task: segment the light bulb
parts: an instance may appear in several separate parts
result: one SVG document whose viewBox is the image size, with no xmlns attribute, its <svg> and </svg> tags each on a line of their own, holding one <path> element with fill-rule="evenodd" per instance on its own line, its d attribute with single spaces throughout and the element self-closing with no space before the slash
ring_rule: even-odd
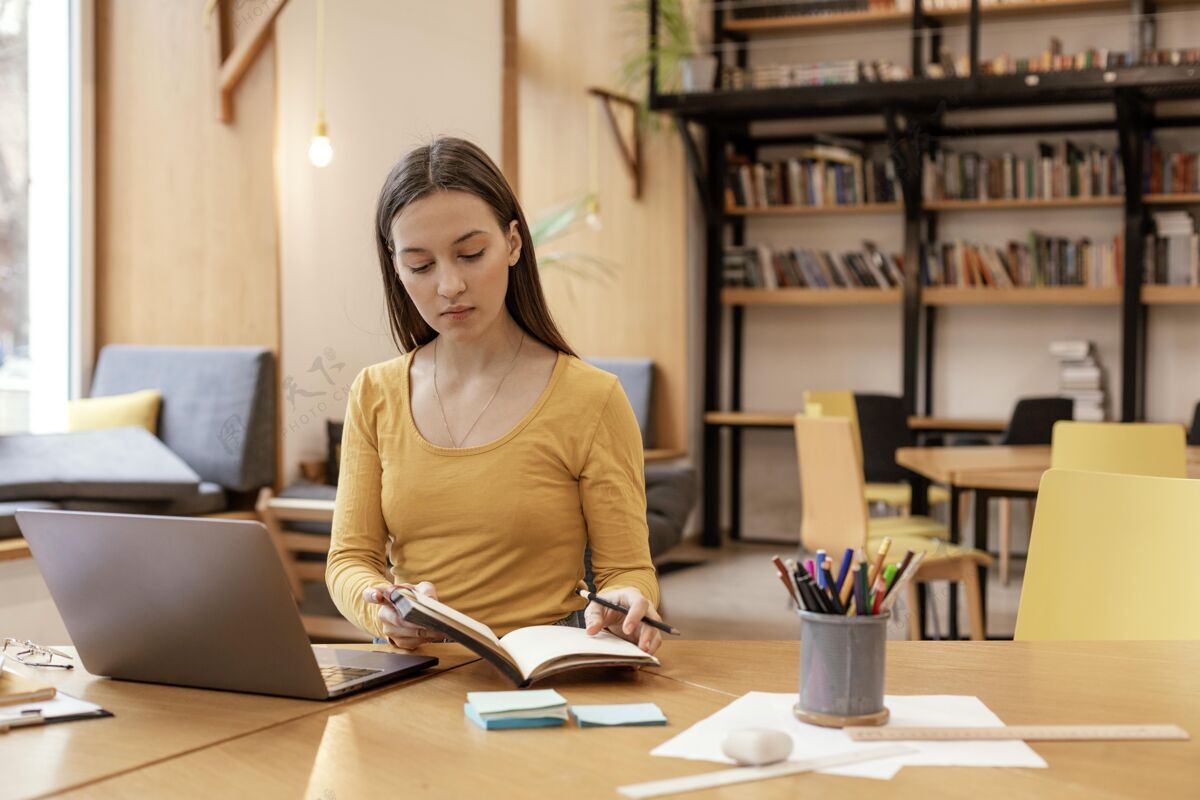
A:
<svg viewBox="0 0 1200 800">
<path fill-rule="evenodd" d="M 591 195 L 588 199 L 586 205 L 585 224 L 593 231 L 598 232 L 602 230 L 602 224 L 599 212 L 599 202 L 595 195 Z"/>
<path fill-rule="evenodd" d="M 310 163 L 319 168 L 327 166 L 333 158 L 333 149 L 327 131 L 323 116 L 320 116 L 316 124 L 308 152 Z"/>
</svg>

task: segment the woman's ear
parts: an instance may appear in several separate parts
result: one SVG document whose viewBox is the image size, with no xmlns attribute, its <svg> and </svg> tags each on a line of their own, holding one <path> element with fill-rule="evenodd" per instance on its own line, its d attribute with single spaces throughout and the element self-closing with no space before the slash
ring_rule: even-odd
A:
<svg viewBox="0 0 1200 800">
<path fill-rule="evenodd" d="M 522 246 L 522 242 L 519 231 L 518 221 L 515 219 L 510 222 L 507 234 L 507 238 L 509 247 L 509 255 L 508 262 L 511 267 L 515 267 L 520 258 Z"/>
</svg>

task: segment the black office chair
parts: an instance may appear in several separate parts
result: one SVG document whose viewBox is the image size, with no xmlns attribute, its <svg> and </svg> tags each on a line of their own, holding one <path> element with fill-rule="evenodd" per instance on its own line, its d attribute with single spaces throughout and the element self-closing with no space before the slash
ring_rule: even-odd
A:
<svg viewBox="0 0 1200 800">
<path fill-rule="evenodd" d="M 1194 410 L 1193 419 L 1189 433 L 1187 437 L 1187 444 L 1190 446 L 1200 446 L 1200 403 L 1197 404 Z"/>
<path fill-rule="evenodd" d="M 1053 426 L 1056 421 L 1073 419 L 1074 401 L 1070 398 L 1049 396 L 1022 398 L 1018 400 L 1006 429 L 1000 441 L 1000 445 L 1047 445 L 1051 443 Z M 1010 576 L 1011 526 L 1011 499 L 1003 496 L 999 501 L 999 576 L 1002 584 L 1008 585 Z M 1033 499 L 1025 501 L 1030 521 L 1033 515 Z"/>
<path fill-rule="evenodd" d="M 1053 425 L 1056 421 L 1073 419 L 1074 400 L 1064 397 L 1031 397 L 1019 399 L 1014 409 L 1008 425 L 1000 441 L 1001 445 L 1047 445 L 1051 443 Z"/>
</svg>

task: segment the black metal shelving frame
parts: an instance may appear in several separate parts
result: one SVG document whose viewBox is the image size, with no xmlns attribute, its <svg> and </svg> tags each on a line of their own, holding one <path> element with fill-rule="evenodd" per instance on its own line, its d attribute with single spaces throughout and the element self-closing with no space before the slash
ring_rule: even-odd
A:
<svg viewBox="0 0 1200 800">
<path fill-rule="evenodd" d="M 1200 116 L 1155 118 L 1157 101 L 1200 98 L 1200 65 L 1164 65 L 1009 75 L 979 75 L 980 3 L 971 0 L 967 15 L 970 76 L 814 87 L 725 90 L 680 94 L 659 94 L 657 64 L 650 65 L 649 108 L 673 115 L 702 204 L 705 224 L 704 293 L 704 410 L 742 410 L 744 307 L 730 306 L 731 365 L 727 404 L 721 399 L 722 265 L 725 243 L 745 244 L 745 217 L 728 214 L 724 204 L 727 144 L 754 158 L 758 147 L 804 140 L 805 136 L 753 136 L 750 123 L 769 120 L 807 120 L 834 117 L 882 118 L 884 131 L 842 133 L 862 140 L 887 141 L 900 178 L 904 219 L 904 258 L 906 265 L 918 265 L 921 242 L 936 240 L 937 212 L 922 208 L 922 158 L 942 137 L 1067 133 L 1075 131 L 1116 130 L 1125 177 L 1124 218 L 1124 283 L 1121 306 L 1120 420 L 1139 421 L 1144 415 L 1147 310 L 1142 298 L 1143 241 L 1150 226 L 1142 191 L 1143 150 L 1148 130 L 1165 127 L 1200 127 Z M 922 414 L 931 415 L 936 307 L 923 304 L 918 269 L 906 269 L 902 298 L 902 392 L 909 414 L 917 413 L 920 395 Z M 742 426 L 705 421 L 703 439 L 703 545 L 720 546 L 722 429 L 730 429 L 731 539 L 741 537 Z M 1113 118 L 1079 122 L 954 126 L 944 120 L 950 111 L 1110 103 Z M 912 75 L 923 75 L 925 45 L 932 57 L 941 49 L 940 21 L 923 14 L 921 0 L 912 0 Z M 1153 0 L 1129 0 L 1130 37 L 1136 61 L 1153 42 Z M 725 42 L 748 42 L 747 35 L 725 30 L 725 6 L 715 3 L 711 18 L 719 73 Z M 658 2 L 649 1 L 649 47 L 658 50 Z M 925 492 L 913 489 L 913 513 L 924 512 Z M 747 48 L 736 49 L 737 65 L 746 67 Z"/>
</svg>

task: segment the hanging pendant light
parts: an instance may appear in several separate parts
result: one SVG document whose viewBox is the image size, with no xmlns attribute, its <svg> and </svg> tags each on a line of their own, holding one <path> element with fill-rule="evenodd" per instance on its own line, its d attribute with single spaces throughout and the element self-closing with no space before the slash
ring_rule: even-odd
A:
<svg viewBox="0 0 1200 800">
<path fill-rule="evenodd" d="M 329 138 L 325 115 L 324 90 L 324 66 L 325 0 L 317 0 L 316 94 L 317 106 L 316 120 L 312 139 L 308 151 L 309 160 L 316 167 L 321 168 L 327 166 L 333 158 L 333 148 Z"/>
</svg>

